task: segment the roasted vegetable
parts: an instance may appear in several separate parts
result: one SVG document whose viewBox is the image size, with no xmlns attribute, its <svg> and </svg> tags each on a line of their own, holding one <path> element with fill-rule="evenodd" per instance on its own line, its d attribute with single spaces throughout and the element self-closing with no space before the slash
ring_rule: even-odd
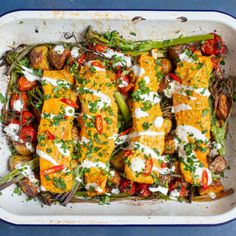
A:
<svg viewBox="0 0 236 236">
<path fill-rule="evenodd" d="M 218 155 L 218 156 L 215 157 L 213 161 L 209 164 L 209 169 L 214 173 L 219 173 L 221 172 L 226 168 L 227 164 L 226 159 L 225 161 L 224 157 Z"/>
<path fill-rule="evenodd" d="M 210 39 L 214 38 L 214 34 L 209 34 L 192 36 L 188 37 L 183 37 L 170 40 L 158 41 L 153 41 L 149 40 L 143 41 L 132 41 L 126 40 L 120 36 L 118 32 L 117 31 L 107 32 L 104 34 L 100 34 L 92 29 L 91 25 L 87 30 L 86 32 L 85 39 L 87 42 L 94 43 L 102 43 L 109 47 L 118 48 L 119 48 L 123 51 L 135 51 L 142 52 L 149 51 L 154 48 L 166 48 L 174 45 L 183 44 Z"/>
<path fill-rule="evenodd" d="M 124 162 L 124 157 L 125 159 L 123 151 L 120 151 L 119 153 L 113 156 L 112 157 L 110 161 L 111 165 L 115 168 L 120 171 L 123 171 L 125 163 Z"/>
<path fill-rule="evenodd" d="M 48 70 L 49 68 L 48 55 L 48 51 L 49 51 L 47 46 L 45 45 L 41 45 L 43 46 L 37 46 L 32 49 L 29 55 L 30 62 L 30 66 L 35 69 Z"/>
<path fill-rule="evenodd" d="M 61 45 L 57 46 L 54 47 L 54 48 L 49 51 L 49 53 L 48 58 L 53 67 L 59 70 L 63 67 L 65 63 L 68 56 L 69 56 L 70 52 Z M 61 48 L 58 48 L 59 47 Z"/>
</svg>

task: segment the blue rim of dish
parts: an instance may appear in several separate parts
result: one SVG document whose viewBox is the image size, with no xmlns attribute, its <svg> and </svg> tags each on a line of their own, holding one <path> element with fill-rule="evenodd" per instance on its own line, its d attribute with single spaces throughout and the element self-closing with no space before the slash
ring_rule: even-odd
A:
<svg viewBox="0 0 236 236">
<path fill-rule="evenodd" d="M 97 227 L 101 226 L 110 227 L 128 227 L 132 226 L 137 227 L 151 227 L 155 226 L 162 227 L 195 227 L 217 226 L 221 226 L 232 222 L 236 220 L 236 215 L 235 218 L 223 222 L 212 224 L 159 224 L 123 224 L 91 224 L 38 224 L 19 224 L 11 222 L 8 222 L 8 221 L 4 219 L 0 219 L 2 221 L 10 225 L 19 226 L 52 226 L 61 227 L 65 226 L 78 227 Z M 221 13 L 225 15 L 229 16 L 236 20 L 236 16 L 234 16 L 231 14 L 218 10 L 184 10 L 178 9 L 180 10 L 164 9 L 111 9 L 90 9 L 92 8 L 86 9 L 87 8 L 79 9 L 56 9 L 50 8 L 40 9 L 20 8 L 22 9 L 11 10 L 0 14 L 0 18 L 8 14 L 16 12 L 27 11 L 81 11 L 113 11 L 128 12 L 126 11 L 140 12 L 144 11 L 145 12 L 162 12 L 166 11 L 171 12 L 210 12 Z M 183 24 L 186 22 L 182 22 Z"/>
</svg>

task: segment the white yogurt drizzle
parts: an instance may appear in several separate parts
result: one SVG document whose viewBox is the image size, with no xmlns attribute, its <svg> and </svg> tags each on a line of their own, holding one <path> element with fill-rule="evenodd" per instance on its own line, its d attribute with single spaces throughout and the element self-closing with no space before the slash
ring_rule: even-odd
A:
<svg viewBox="0 0 236 236">
<path fill-rule="evenodd" d="M 93 190 L 97 192 L 101 193 L 104 191 L 96 184 L 98 183 L 87 183 L 85 187 L 85 189 L 89 191 Z"/>
<path fill-rule="evenodd" d="M 71 51 L 71 55 L 73 58 L 77 58 L 79 55 L 79 48 L 77 47 L 73 47 Z"/>
<path fill-rule="evenodd" d="M 68 82 L 64 80 L 60 79 L 53 79 L 45 76 L 41 78 L 41 80 L 49 84 L 51 84 L 51 85 L 56 87 L 60 85 L 64 86 L 66 88 L 70 88 L 72 85 Z"/>
<path fill-rule="evenodd" d="M 55 145 L 60 153 L 64 156 L 70 156 L 70 150 L 68 148 L 64 148 L 63 146 L 63 142 L 58 142 L 56 143 L 55 144 Z"/>
<path fill-rule="evenodd" d="M 72 106 L 69 106 L 65 107 L 65 115 L 69 117 L 70 117 L 74 116 L 75 110 Z"/>
<path fill-rule="evenodd" d="M 133 72 L 136 77 L 140 77 L 145 74 L 145 70 L 138 65 L 133 65 L 135 66 L 131 66 L 133 67 L 131 68 Z"/>
<path fill-rule="evenodd" d="M 111 104 L 111 98 L 110 100 L 109 96 L 106 95 L 100 91 L 91 89 L 84 87 L 86 88 L 82 88 L 86 91 L 90 92 L 95 96 L 99 97 L 101 101 L 99 101 L 98 106 L 99 109 L 102 109 L 105 105 L 106 104 L 108 106 L 112 105 Z"/>
<path fill-rule="evenodd" d="M 10 125 L 5 126 L 4 131 L 6 132 L 7 136 L 8 136 L 12 139 L 10 140 L 16 141 L 20 141 L 19 135 L 18 134 L 20 129 L 20 125 L 12 123 L 8 124 Z"/>
<path fill-rule="evenodd" d="M 137 173 L 142 172 L 143 172 L 145 168 L 145 161 L 143 159 L 139 158 L 132 158 L 131 161 L 130 167 L 133 172 L 139 172 Z"/>
<path fill-rule="evenodd" d="M 17 169 L 21 170 L 21 174 L 30 180 L 30 182 L 31 182 L 35 185 L 37 186 L 39 182 L 37 178 L 35 178 L 34 172 L 32 170 L 29 165 L 25 165 L 17 164 L 16 166 L 16 170 Z"/>
<path fill-rule="evenodd" d="M 163 195 L 167 195 L 169 190 L 168 188 L 160 186 L 156 187 L 149 187 L 149 190 L 152 192 L 159 192 L 163 194 Z"/>
<path fill-rule="evenodd" d="M 129 139 L 141 136 L 161 136 L 166 134 L 164 132 L 160 132 L 152 131 L 146 130 L 148 131 L 135 132 L 131 133 L 128 135 Z"/>
<path fill-rule="evenodd" d="M 51 156 L 44 152 L 38 149 L 37 148 L 36 152 L 40 157 L 41 158 L 48 161 L 49 162 L 55 166 L 58 165 L 58 164 L 55 159 L 54 160 Z"/>
<path fill-rule="evenodd" d="M 160 98 L 157 92 L 150 92 L 146 94 L 143 94 L 139 95 L 140 99 L 143 101 L 149 101 L 153 104 L 158 104 L 160 102 Z"/>
<path fill-rule="evenodd" d="M 63 54 L 63 53 L 65 49 L 63 45 L 56 45 L 53 50 L 58 54 Z"/>
<path fill-rule="evenodd" d="M 20 100 L 22 99 L 17 99 L 13 104 L 13 108 L 15 111 L 20 112 L 23 110 L 24 106 L 24 103 Z"/>
<path fill-rule="evenodd" d="M 115 51 L 111 49 L 110 49 L 106 50 L 106 51 L 102 53 L 106 58 L 110 59 L 114 57 L 120 58 L 120 61 L 119 61 L 113 65 L 114 67 L 121 66 L 125 66 L 130 67 L 132 66 L 131 57 L 129 56 L 125 56 L 123 53 Z"/>
<path fill-rule="evenodd" d="M 136 108 L 134 112 L 134 117 L 139 118 L 150 116 L 148 115 L 150 114 L 144 111 L 140 108 Z"/>
<path fill-rule="evenodd" d="M 93 168 L 99 168 L 103 169 L 108 170 L 108 168 L 105 163 L 97 161 L 95 162 L 87 160 L 85 160 L 81 163 L 81 167 L 84 168 L 89 168 L 87 169 L 95 167 Z"/>
<path fill-rule="evenodd" d="M 38 76 L 33 74 L 33 70 L 28 68 L 24 66 L 21 66 L 22 70 L 23 68 L 22 73 L 23 73 L 25 78 L 29 81 L 32 82 L 36 81 L 40 81 L 41 78 Z"/>
<path fill-rule="evenodd" d="M 164 120 L 162 116 L 157 116 L 154 121 L 154 123 L 155 127 L 159 128 L 162 127 L 162 126 L 164 122 Z"/>
<path fill-rule="evenodd" d="M 192 107 L 186 104 L 179 104 L 173 107 L 173 113 L 177 113 L 182 111 L 191 110 L 192 110 Z"/>
</svg>

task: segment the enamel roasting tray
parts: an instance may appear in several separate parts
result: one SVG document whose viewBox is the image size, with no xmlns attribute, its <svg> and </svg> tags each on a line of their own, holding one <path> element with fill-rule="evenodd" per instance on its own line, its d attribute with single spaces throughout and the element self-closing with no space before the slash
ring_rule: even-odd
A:
<svg viewBox="0 0 236 236">
<path fill-rule="evenodd" d="M 236 55 L 236 20 L 230 16 L 217 12 L 145 11 L 17 11 L 5 15 L 0 18 L 0 55 L 11 47 L 24 43 L 24 44 L 65 41 L 64 32 L 75 32 L 77 38 L 79 38 L 88 25 L 92 25 L 97 31 L 102 32 L 108 30 L 117 30 L 127 38 L 134 39 L 151 39 L 160 40 L 178 37 L 181 34 L 186 35 L 202 34 L 212 32 L 216 30 L 218 34 L 222 34 L 229 51 L 225 61 L 226 75 L 236 77 L 236 71 L 235 63 Z M 46 206 L 42 207 L 40 202 L 34 201 L 26 201 L 26 196 L 19 196 L 12 194 L 15 186 L 11 186 L 3 191 L 0 197 L 0 218 L 6 221 L 17 224 L 111 224 L 123 225 L 132 224 L 217 224 L 226 222 L 236 218 L 236 193 L 220 200 L 203 203 L 194 203 L 190 204 L 173 201 L 165 201 L 161 200 L 153 201 L 141 201 L 137 202 L 131 201 L 113 202 L 109 205 L 99 205 L 95 203 L 91 203 L 69 204 L 66 208 L 60 205 Z M 236 113 L 234 113 L 230 121 L 227 142 L 227 153 L 226 157 L 232 169 L 225 171 L 224 185 L 226 189 L 231 187 L 236 189 Z M 4 175 L 7 171 L 7 161 L 10 154 L 5 137 L 0 130 L 0 176 Z M 5 69 L 0 69 L 0 76 L 1 80 L 0 93 L 5 94 L 9 78 L 3 75 Z M 135 32 L 136 36 L 131 35 L 130 32 Z M 146 20 L 140 20 L 139 16 Z"/>
</svg>

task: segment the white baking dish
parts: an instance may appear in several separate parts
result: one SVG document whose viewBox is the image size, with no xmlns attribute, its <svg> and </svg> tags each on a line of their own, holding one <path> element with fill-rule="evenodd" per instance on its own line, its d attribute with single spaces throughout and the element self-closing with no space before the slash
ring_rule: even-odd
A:
<svg viewBox="0 0 236 236">
<path fill-rule="evenodd" d="M 12 46 L 27 43 L 53 42 L 65 40 L 63 37 L 64 32 L 75 32 L 78 37 L 88 25 L 94 26 L 98 31 L 113 30 L 117 30 L 123 35 L 132 39 L 164 39 L 176 37 L 181 34 L 190 35 L 216 31 L 223 36 L 229 49 L 229 51 L 226 61 L 226 70 L 228 75 L 235 76 L 236 72 L 235 62 L 236 58 L 236 20 L 228 15 L 216 12 L 144 11 L 25 11 L 19 11 L 5 15 L 0 18 L 0 55 Z M 166 201 L 116 202 L 109 205 L 87 204 L 88 203 L 70 205 L 66 207 L 58 206 L 41 206 L 40 202 L 34 201 L 25 201 L 26 197 L 22 196 L 12 195 L 14 185 L 10 188 L 6 189 L 0 197 L 0 217 L 6 221 L 19 224 L 126 224 L 216 224 L 225 222 L 236 218 L 236 193 L 224 199 L 207 203 L 196 203 L 188 204 L 171 201 L 165 202 Z M 230 122 L 229 133 L 227 143 L 227 158 L 232 170 L 226 170 L 226 177 L 224 180 L 226 188 L 232 187 L 236 190 L 236 118 L 232 117 Z M 7 147 L 5 138 L 1 132 L 0 147 L 0 177 L 7 172 L 7 160 L 10 153 Z M 0 71 L 1 84 L 0 89 L 4 95 L 8 82 L 8 78 L 3 76 L 3 71 Z M 147 20 L 134 23 L 131 21 L 134 16 L 141 16 Z M 177 18 L 181 16 L 187 17 L 187 22 L 182 22 Z M 130 32 L 135 32 L 137 37 L 130 35 Z"/>
</svg>

